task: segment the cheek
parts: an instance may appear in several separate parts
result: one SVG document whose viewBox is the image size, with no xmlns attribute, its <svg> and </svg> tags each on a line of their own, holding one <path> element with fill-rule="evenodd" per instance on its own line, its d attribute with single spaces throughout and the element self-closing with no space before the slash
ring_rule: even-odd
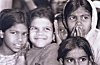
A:
<svg viewBox="0 0 100 65">
<path fill-rule="evenodd" d="M 34 33 L 30 32 L 29 35 L 30 40 L 33 39 L 34 35 Z"/>
<path fill-rule="evenodd" d="M 89 65 L 89 61 L 88 60 L 81 63 L 83 65 Z"/>
<path fill-rule="evenodd" d="M 6 35 L 5 34 L 5 38 L 4 38 L 6 42 L 13 42 L 17 41 L 17 37 L 16 36 L 8 35 L 10 36 Z"/>
<path fill-rule="evenodd" d="M 68 22 L 67 25 L 68 23 L 68 28 L 70 32 L 71 32 L 74 27 L 75 27 L 75 23 L 73 22 Z"/>
<path fill-rule="evenodd" d="M 86 34 L 90 31 L 91 27 L 91 23 L 84 23 L 83 29 L 84 29 Z"/>
<path fill-rule="evenodd" d="M 24 36 L 23 40 L 26 44 L 28 38 L 26 36 L 25 38 Z"/>
<path fill-rule="evenodd" d="M 45 33 L 45 36 L 49 38 L 47 39 L 51 39 L 52 41 L 53 37 L 54 37 L 52 32 L 48 32 L 50 33 Z"/>
</svg>

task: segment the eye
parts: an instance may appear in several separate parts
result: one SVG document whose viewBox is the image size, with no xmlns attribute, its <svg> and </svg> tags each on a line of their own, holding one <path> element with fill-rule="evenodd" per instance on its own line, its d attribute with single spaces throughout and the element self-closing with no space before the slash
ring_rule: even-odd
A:
<svg viewBox="0 0 100 65">
<path fill-rule="evenodd" d="M 59 29 L 60 32 L 64 32 L 64 29 Z"/>
<path fill-rule="evenodd" d="M 74 21 L 76 20 L 76 16 L 71 16 L 70 15 L 69 20 Z"/>
<path fill-rule="evenodd" d="M 35 31 L 39 29 L 36 27 L 30 27 L 30 31 L 31 30 Z"/>
<path fill-rule="evenodd" d="M 44 29 L 46 30 L 44 31 L 50 31 L 52 29 L 48 27 Z"/>
<path fill-rule="evenodd" d="M 81 19 L 85 20 L 90 18 L 90 16 L 89 15 L 85 15 L 81 17 L 83 18 Z"/>
<path fill-rule="evenodd" d="M 63 4 L 67 2 L 65 1 L 62 2 Z"/>
<path fill-rule="evenodd" d="M 68 58 L 67 57 L 66 62 L 70 63 L 74 62 L 74 59 L 70 58 Z"/>
<path fill-rule="evenodd" d="M 12 31 L 9 33 L 13 34 L 17 34 L 17 32 L 16 31 Z"/>
<path fill-rule="evenodd" d="M 82 62 L 83 62 L 87 60 L 87 58 L 85 57 L 83 57 L 78 60 Z"/>
<path fill-rule="evenodd" d="M 27 36 L 28 34 L 29 33 L 25 32 L 21 35 Z"/>
<path fill-rule="evenodd" d="M 85 17 L 87 16 L 83 17 L 83 19 L 88 19 L 90 17 Z"/>
</svg>

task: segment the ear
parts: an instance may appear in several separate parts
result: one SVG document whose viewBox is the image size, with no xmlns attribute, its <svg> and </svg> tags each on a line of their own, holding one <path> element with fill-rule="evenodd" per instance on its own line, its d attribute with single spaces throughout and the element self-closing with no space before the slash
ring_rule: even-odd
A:
<svg viewBox="0 0 100 65">
<path fill-rule="evenodd" d="M 59 60 L 60 65 L 63 65 L 63 59 L 61 57 Z"/>
<path fill-rule="evenodd" d="M 3 38 L 4 37 L 4 33 L 1 29 L 0 31 L 0 38 Z"/>
</svg>

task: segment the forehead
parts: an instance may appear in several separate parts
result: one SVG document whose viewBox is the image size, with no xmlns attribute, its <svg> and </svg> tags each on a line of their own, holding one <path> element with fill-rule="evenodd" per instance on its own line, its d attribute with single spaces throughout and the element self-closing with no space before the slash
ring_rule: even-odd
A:
<svg viewBox="0 0 100 65">
<path fill-rule="evenodd" d="M 22 32 L 28 31 L 27 26 L 25 24 L 19 23 L 20 24 L 16 24 L 9 29 L 10 30 L 12 30 Z"/>
<path fill-rule="evenodd" d="M 48 26 L 52 26 L 52 25 L 51 21 L 47 18 L 43 17 L 43 18 L 36 17 L 38 18 L 33 19 L 31 23 L 31 26 L 35 26 L 34 25 L 38 26 L 42 26 L 47 25 Z"/>
<path fill-rule="evenodd" d="M 68 52 L 69 53 L 65 56 L 67 57 L 78 58 L 83 56 L 87 56 L 86 52 L 81 48 L 76 48 L 72 50 Z"/>
<path fill-rule="evenodd" d="M 83 7 L 79 7 L 79 8 L 71 13 L 72 14 L 78 14 L 76 15 L 83 14 L 90 14 L 88 10 L 87 10 Z"/>
</svg>

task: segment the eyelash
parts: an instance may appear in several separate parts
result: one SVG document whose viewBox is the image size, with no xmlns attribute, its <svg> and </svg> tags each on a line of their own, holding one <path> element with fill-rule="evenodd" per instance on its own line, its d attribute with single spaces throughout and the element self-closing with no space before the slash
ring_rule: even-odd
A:
<svg viewBox="0 0 100 65">
<path fill-rule="evenodd" d="M 12 34 L 16 34 L 16 32 L 11 32 Z"/>
</svg>

